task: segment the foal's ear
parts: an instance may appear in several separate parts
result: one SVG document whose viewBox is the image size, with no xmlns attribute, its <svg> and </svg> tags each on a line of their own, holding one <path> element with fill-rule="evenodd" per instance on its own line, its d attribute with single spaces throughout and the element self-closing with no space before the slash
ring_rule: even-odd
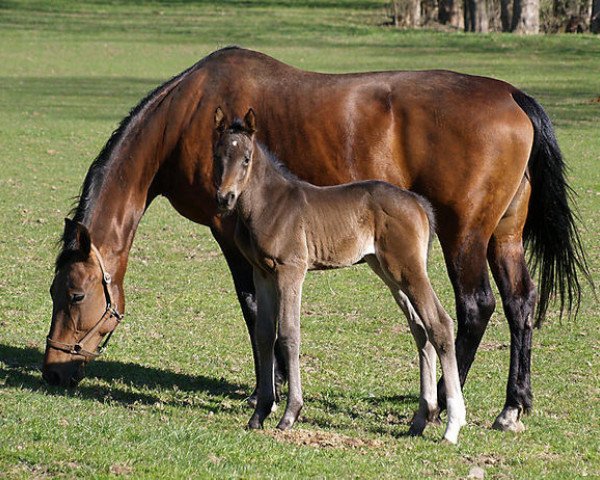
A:
<svg viewBox="0 0 600 480">
<path fill-rule="evenodd" d="M 79 251 L 86 256 L 89 256 L 91 249 L 91 238 L 88 229 L 82 224 L 68 218 L 65 218 L 65 228 L 64 237 L 67 242 L 67 248 L 70 250 Z"/>
<path fill-rule="evenodd" d="M 255 133 L 256 129 L 256 118 L 254 110 L 250 108 L 244 118 L 245 127 L 248 132 L 252 134 Z"/>
<path fill-rule="evenodd" d="M 215 129 L 220 133 L 221 133 L 225 130 L 226 126 L 226 119 L 225 115 L 220 106 L 219 105 L 215 111 L 214 121 L 215 123 Z"/>
</svg>

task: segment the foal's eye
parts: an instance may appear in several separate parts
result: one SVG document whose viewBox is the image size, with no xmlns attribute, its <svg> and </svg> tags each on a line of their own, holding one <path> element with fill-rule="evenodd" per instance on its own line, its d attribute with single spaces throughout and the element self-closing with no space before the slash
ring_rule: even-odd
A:
<svg viewBox="0 0 600 480">
<path fill-rule="evenodd" d="M 82 302 L 85 296 L 85 294 L 81 293 L 73 293 L 70 298 L 70 303 L 72 304 L 76 304 Z"/>
<path fill-rule="evenodd" d="M 243 165 L 245 166 L 249 165 L 251 158 L 249 156 L 245 156 L 243 161 Z"/>
</svg>

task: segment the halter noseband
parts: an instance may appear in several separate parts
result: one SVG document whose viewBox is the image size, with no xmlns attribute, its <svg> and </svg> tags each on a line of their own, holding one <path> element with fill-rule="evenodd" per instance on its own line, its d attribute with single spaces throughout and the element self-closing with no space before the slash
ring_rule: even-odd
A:
<svg viewBox="0 0 600 480">
<path fill-rule="evenodd" d="M 114 331 L 109 332 L 104 341 L 94 352 L 88 350 L 84 348 L 85 343 L 104 325 L 107 320 L 114 317 L 118 324 L 123 319 L 124 315 L 120 313 L 117 308 L 113 303 L 110 288 L 112 280 L 104 265 L 101 255 L 97 248 L 92 243 L 91 248 L 97 259 L 101 270 L 103 287 L 106 301 L 106 307 L 105 311 L 99 320 L 91 330 L 80 340 L 73 344 L 68 344 L 51 339 L 48 335 L 46 343 L 48 347 L 75 355 L 93 358 L 97 357 L 104 352 Z"/>
</svg>

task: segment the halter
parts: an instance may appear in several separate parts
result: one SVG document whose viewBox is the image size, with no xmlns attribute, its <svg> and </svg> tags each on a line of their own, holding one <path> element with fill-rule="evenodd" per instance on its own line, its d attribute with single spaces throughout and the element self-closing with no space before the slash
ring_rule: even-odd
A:
<svg viewBox="0 0 600 480">
<path fill-rule="evenodd" d="M 106 301 L 106 307 L 105 311 L 99 320 L 91 330 L 80 340 L 73 344 L 62 343 L 47 337 L 47 346 L 51 348 L 75 355 L 80 355 L 86 357 L 95 358 L 101 355 L 106 349 L 114 330 L 108 333 L 103 343 L 93 352 L 84 348 L 85 343 L 104 325 L 107 320 L 114 317 L 118 325 L 124 317 L 113 304 L 110 288 L 112 280 L 110 275 L 106 270 L 100 252 L 92 243 L 91 248 L 97 258 L 101 270 L 103 287 Z"/>
</svg>

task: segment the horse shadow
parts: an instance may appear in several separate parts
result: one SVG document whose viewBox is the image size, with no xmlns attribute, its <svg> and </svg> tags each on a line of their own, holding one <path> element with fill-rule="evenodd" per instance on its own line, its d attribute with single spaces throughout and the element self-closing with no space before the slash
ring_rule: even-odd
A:
<svg viewBox="0 0 600 480">
<path fill-rule="evenodd" d="M 110 360 L 97 360 L 86 366 L 86 378 L 75 388 L 56 387 L 47 385 L 42 379 L 40 371 L 43 355 L 40 351 L 34 348 L 0 344 L 0 389 L 14 386 L 55 396 L 75 397 L 99 401 L 117 402 L 126 406 L 163 404 L 177 406 L 190 405 L 214 412 L 219 410 L 221 404 L 239 400 L 240 405 L 250 390 L 249 386 L 231 382 L 222 377 L 220 378 L 174 372 L 169 370 Z M 203 393 L 207 398 L 199 402 L 190 400 L 188 393 Z M 104 380 L 108 385 L 96 384 L 90 385 L 88 379 Z M 168 395 L 160 394 L 166 391 L 174 392 Z"/>
<path fill-rule="evenodd" d="M 193 375 L 126 362 L 99 359 L 89 364 L 86 369 L 86 376 L 76 388 L 55 387 L 47 385 L 41 378 L 41 366 L 43 355 L 37 348 L 0 344 L 0 389 L 15 387 L 54 396 L 71 397 L 103 402 L 115 402 L 126 407 L 165 405 L 182 407 L 190 406 L 189 396 L 197 398 L 200 394 L 203 398 L 190 404 L 195 408 L 215 413 L 223 409 L 246 409 L 245 398 L 252 387 L 228 381 L 224 378 Z M 344 393 L 339 392 L 330 397 L 310 396 L 306 399 L 308 404 L 319 405 L 321 409 L 346 416 L 351 420 L 367 413 L 372 405 L 374 410 L 380 403 L 393 403 L 395 408 L 418 404 L 418 395 L 373 396 L 361 399 L 361 406 L 358 410 L 349 404 Z M 406 437 L 410 418 L 402 414 L 396 414 L 392 420 L 382 418 L 382 423 L 377 427 L 366 427 L 369 432 L 385 436 Z M 335 420 L 308 415 L 302 417 L 302 423 L 325 429 L 337 427 Z M 104 384 L 88 380 L 102 380 Z"/>
</svg>

